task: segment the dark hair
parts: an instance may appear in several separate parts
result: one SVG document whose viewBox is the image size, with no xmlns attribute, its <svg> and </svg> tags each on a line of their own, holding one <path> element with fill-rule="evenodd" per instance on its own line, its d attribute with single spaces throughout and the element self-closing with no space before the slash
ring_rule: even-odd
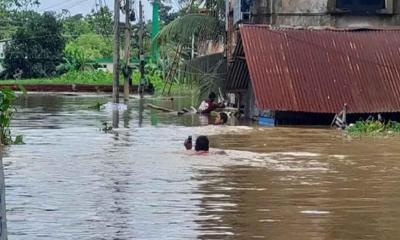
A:
<svg viewBox="0 0 400 240">
<path fill-rule="evenodd" d="M 221 119 L 225 125 L 226 122 L 227 124 L 228 116 L 225 112 L 220 112 L 219 114 Z"/>
<path fill-rule="evenodd" d="M 195 147 L 195 151 L 209 151 L 209 141 L 207 136 L 199 136 L 196 140 Z"/>
<path fill-rule="evenodd" d="M 215 100 L 217 97 L 215 93 L 213 92 L 211 92 L 208 97 L 210 100 Z"/>
</svg>

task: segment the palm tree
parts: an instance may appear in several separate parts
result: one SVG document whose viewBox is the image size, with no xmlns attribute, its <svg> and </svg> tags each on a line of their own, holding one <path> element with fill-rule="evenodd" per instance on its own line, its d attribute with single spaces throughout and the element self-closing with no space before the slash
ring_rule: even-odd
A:
<svg viewBox="0 0 400 240">
<path fill-rule="evenodd" d="M 225 0 L 189 0 L 189 2 L 182 2 L 186 6 L 182 8 L 180 16 L 164 27 L 159 33 L 156 39 L 161 47 L 161 58 L 168 59 L 173 59 L 173 63 L 169 64 L 171 69 L 169 71 L 166 75 L 166 81 L 171 81 L 174 77 L 174 68 L 179 68 L 180 64 L 189 59 L 184 57 L 190 55 L 184 50 L 192 47 L 192 42 L 196 38 L 196 42 L 213 40 L 211 41 L 219 41 L 224 36 L 225 30 Z M 206 95 L 209 91 L 218 89 L 220 86 L 220 81 L 216 81 L 217 77 L 215 76 L 216 72 L 214 68 L 206 72 L 201 74 L 200 79 L 196 78 L 196 84 L 199 84 L 201 89 L 200 96 Z M 172 56 L 179 56 L 177 58 Z M 170 46 L 173 46 L 171 50 Z"/>
</svg>

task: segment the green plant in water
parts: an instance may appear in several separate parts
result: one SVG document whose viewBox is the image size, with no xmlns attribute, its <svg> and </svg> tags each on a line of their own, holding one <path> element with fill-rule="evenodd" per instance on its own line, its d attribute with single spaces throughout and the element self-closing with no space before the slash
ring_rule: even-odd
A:
<svg viewBox="0 0 400 240">
<path fill-rule="evenodd" d="M 10 128 L 10 124 L 12 119 L 13 114 L 16 110 L 12 107 L 12 103 L 16 98 L 15 92 L 8 88 L 4 88 L 0 90 L 0 143 L 4 145 L 17 144 L 23 144 L 23 137 L 21 136 L 16 136 L 15 140 L 12 139 Z"/>
<path fill-rule="evenodd" d="M 381 135 L 396 134 L 400 134 L 400 123 L 395 121 L 390 121 L 386 123 L 381 121 L 375 120 L 370 120 L 362 121 L 358 121 L 354 124 L 352 124 L 347 128 L 347 132 L 351 135 Z"/>
<path fill-rule="evenodd" d="M 113 129 L 113 128 L 108 122 L 104 122 L 102 123 L 103 127 L 102 126 L 101 131 L 103 131 L 105 133 L 110 133 Z"/>
<path fill-rule="evenodd" d="M 102 106 L 106 103 L 97 102 L 95 105 L 89 107 L 89 109 L 94 109 L 98 111 L 100 111 Z"/>
</svg>

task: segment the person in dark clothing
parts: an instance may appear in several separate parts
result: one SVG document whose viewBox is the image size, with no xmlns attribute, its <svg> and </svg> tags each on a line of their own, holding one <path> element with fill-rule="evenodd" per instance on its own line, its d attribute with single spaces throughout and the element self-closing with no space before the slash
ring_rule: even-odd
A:
<svg viewBox="0 0 400 240">
<path fill-rule="evenodd" d="M 225 107 L 223 103 L 215 103 L 215 101 L 217 97 L 215 93 L 213 92 L 211 92 L 208 97 L 208 99 L 202 102 L 199 108 L 198 112 L 201 114 L 208 114 L 217 109 L 218 108 L 223 108 Z"/>
</svg>

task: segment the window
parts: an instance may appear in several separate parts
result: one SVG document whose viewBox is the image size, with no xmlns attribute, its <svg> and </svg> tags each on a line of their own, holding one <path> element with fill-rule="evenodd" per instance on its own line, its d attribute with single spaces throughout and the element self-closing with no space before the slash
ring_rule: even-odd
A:
<svg viewBox="0 0 400 240">
<path fill-rule="evenodd" d="M 393 0 L 331 0 L 330 4 L 333 12 L 340 13 L 366 14 L 393 14 Z"/>
</svg>

